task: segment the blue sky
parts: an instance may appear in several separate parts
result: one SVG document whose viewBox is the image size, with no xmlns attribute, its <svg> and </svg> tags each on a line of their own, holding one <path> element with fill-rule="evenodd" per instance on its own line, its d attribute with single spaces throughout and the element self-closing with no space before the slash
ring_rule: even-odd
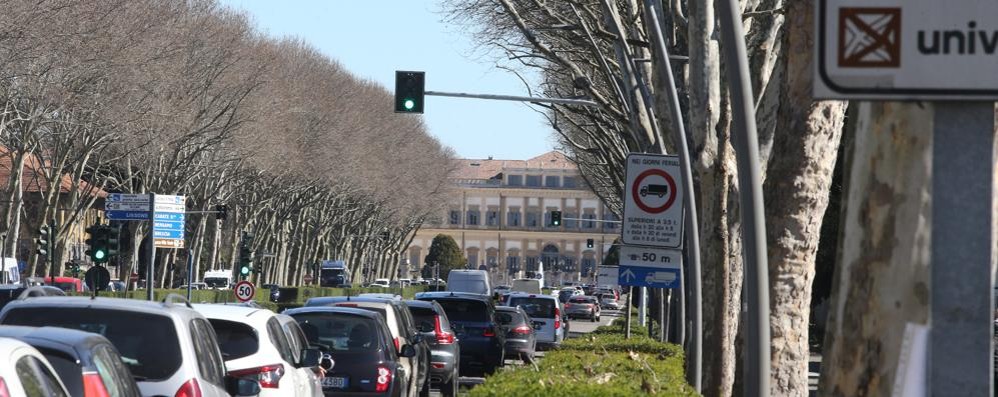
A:
<svg viewBox="0 0 998 397">
<path fill-rule="evenodd" d="M 407 0 L 380 1 L 364 0 L 309 1 L 243 0 L 221 0 L 222 4 L 248 11 L 260 30 L 274 36 L 298 36 L 310 43 L 360 78 L 371 79 L 392 91 L 395 70 L 420 70 L 426 72 L 426 90 L 436 91 L 527 95 L 526 87 L 510 72 L 495 67 L 495 54 L 484 54 L 463 27 L 445 23 L 437 1 Z M 551 150 L 555 143 L 551 130 L 541 115 L 522 103 L 438 97 L 426 97 L 424 119 L 430 132 L 444 144 L 454 149 L 459 157 L 469 158 L 526 159 Z"/>
</svg>

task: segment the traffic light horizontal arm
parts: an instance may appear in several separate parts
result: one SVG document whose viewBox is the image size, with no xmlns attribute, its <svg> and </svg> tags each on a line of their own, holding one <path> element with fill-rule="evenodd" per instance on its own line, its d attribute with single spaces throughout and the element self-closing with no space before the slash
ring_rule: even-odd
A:
<svg viewBox="0 0 998 397">
<path fill-rule="evenodd" d="M 436 96 L 479 99 L 500 100 L 525 102 L 540 103 L 546 103 L 587 106 L 600 107 L 598 103 L 588 100 L 581 99 L 551 98 L 520 96 L 484 94 L 457 93 L 434 91 L 425 91 L 425 96 Z"/>
</svg>

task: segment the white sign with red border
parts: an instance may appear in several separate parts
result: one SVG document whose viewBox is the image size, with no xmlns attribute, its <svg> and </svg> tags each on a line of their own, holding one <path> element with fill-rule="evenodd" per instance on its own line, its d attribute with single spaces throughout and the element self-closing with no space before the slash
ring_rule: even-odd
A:
<svg viewBox="0 0 998 397">
<path fill-rule="evenodd" d="M 683 195 L 680 170 L 680 162 L 677 156 L 631 153 L 626 160 L 626 184 L 624 194 L 624 211 L 622 225 L 623 244 L 660 247 L 677 249 L 682 248 L 683 224 Z"/>
<path fill-rule="evenodd" d="M 236 298 L 238 300 L 241 302 L 247 302 L 253 299 L 255 292 L 255 286 L 251 282 L 243 280 L 239 282 L 235 285 L 233 290 Z"/>
</svg>

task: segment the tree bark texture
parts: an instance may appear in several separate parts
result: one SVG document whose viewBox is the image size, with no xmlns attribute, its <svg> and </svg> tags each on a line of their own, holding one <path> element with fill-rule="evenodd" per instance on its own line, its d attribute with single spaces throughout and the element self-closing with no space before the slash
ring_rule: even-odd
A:
<svg viewBox="0 0 998 397">
<path fill-rule="evenodd" d="M 864 102 L 859 105 L 857 131 L 849 160 L 842 225 L 839 263 L 834 277 L 819 391 L 822 396 L 882 396 L 891 394 L 905 326 L 908 322 L 923 324 L 927 321 L 929 296 L 928 275 L 931 214 L 931 175 L 932 115 L 931 104 L 919 103 Z"/>
<path fill-rule="evenodd" d="M 785 78 L 782 82 L 784 95 L 778 114 L 772 152 L 763 187 L 766 214 L 770 288 L 771 362 L 771 391 L 776 396 L 808 396 L 808 336 L 811 289 L 815 271 L 815 262 L 823 216 L 828 204 L 829 190 L 844 122 L 847 103 L 839 101 L 813 101 L 811 95 L 813 67 L 813 7 L 811 2 L 792 2 L 788 5 L 784 43 Z"/>
</svg>

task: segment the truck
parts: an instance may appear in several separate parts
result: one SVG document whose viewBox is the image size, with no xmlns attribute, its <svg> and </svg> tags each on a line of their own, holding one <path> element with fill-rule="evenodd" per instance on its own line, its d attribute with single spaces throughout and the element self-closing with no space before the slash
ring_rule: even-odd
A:
<svg viewBox="0 0 998 397">
<path fill-rule="evenodd" d="M 351 283 L 351 273 L 344 260 L 325 260 L 320 263 L 319 285 L 322 287 L 338 287 L 349 286 Z"/>
<path fill-rule="evenodd" d="M 204 276 L 203 281 L 207 288 L 216 289 L 228 289 L 231 287 L 233 279 L 232 270 L 210 270 L 206 271 Z"/>
<path fill-rule="evenodd" d="M 544 265 L 542 261 L 537 261 L 537 269 L 532 271 L 529 270 L 525 272 L 524 278 L 531 279 L 535 279 L 540 281 L 542 288 L 549 287 L 545 282 Z"/>
</svg>

